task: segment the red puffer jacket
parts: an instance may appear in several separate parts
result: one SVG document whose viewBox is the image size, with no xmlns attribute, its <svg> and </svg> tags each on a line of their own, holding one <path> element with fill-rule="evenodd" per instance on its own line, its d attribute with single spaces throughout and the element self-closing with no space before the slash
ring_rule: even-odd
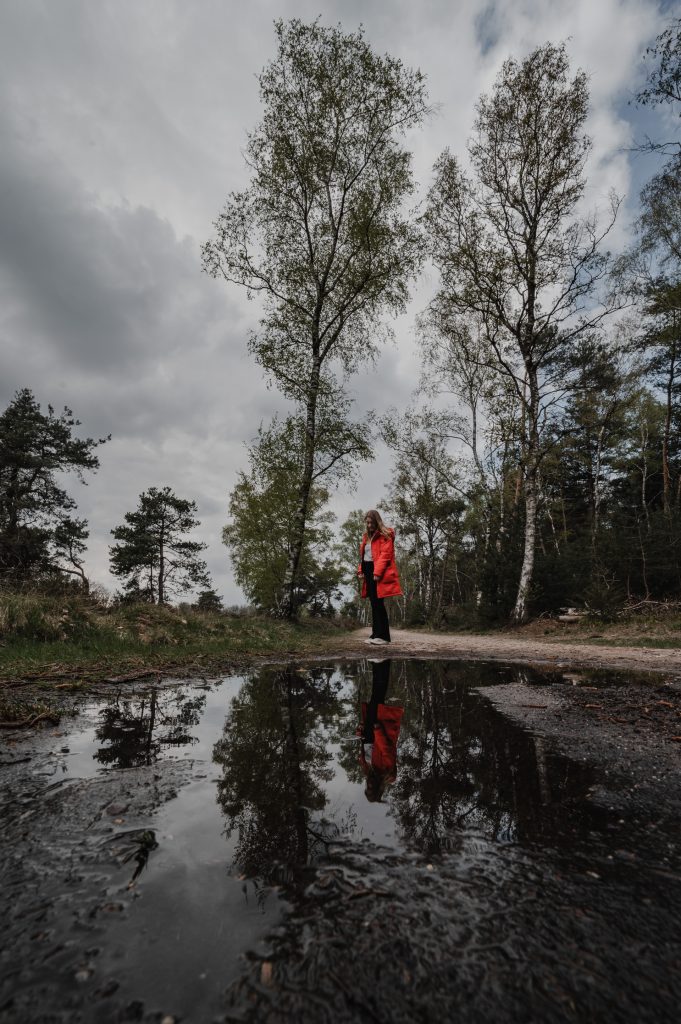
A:
<svg viewBox="0 0 681 1024">
<path fill-rule="evenodd" d="M 389 529 L 390 536 L 387 538 L 377 532 L 371 540 L 374 569 L 374 576 L 379 577 L 377 584 L 377 596 L 381 598 L 402 595 L 394 554 L 394 530 Z M 357 574 L 361 574 L 363 556 L 368 537 L 365 532 L 360 547 L 360 563 Z M 366 579 L 363 579 L 362 592 L 362 598 L 368 597 Z"/>
</svg>

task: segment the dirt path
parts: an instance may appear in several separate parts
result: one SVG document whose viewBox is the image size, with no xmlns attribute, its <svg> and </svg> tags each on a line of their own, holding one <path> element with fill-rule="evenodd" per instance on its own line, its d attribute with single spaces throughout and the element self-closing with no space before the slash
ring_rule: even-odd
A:
<svg viewBox="0 0 681 1024">
<path fill-rule="evenodd" d="M 370 631 L 366 628 L 352 632 L 340 645 L 345 653 L 389 652 L 391 657 L 423 657 L 488 660 L 562 667 L 573 666 L 661 672 L 681 675 L 681 649 L 590 645 L 577 643 L 543 642 L 533 638 L 504 635 L 442 634 L 392 629 L 392 644 L 386 648 L 365 644 Z"/>
</svg>

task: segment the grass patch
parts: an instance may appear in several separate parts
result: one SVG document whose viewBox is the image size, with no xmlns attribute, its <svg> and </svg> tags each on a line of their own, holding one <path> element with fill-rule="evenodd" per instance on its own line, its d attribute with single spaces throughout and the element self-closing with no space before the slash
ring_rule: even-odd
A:
<svg viewBox="0 0 681 1024">
<path fill-rule="evenodd" d="M 53 597 L 34 594 L 2 594 L 0 601 L 0 680 L 44 677 L 53 680 L 68 677 L 74 687 L 88 680 L 146 670 L 172 671 L 190 667 L 207 671 L 256 657 L 312 653 L 327 646 L 330 638 L 342 636 L 343 630 L 337 623 L 321 620 L 304 620 L 292 623 L 255 616 L 243 616 L 218 612 L 201 612 L 195 609 L 137 605 L 106 608 L 82 598 Z"/>
</svg>

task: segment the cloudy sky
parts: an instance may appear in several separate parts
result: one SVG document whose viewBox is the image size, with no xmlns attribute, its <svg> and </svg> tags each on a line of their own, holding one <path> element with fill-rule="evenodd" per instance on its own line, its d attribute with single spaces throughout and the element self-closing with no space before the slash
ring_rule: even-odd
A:
<svg viewBox="0 0 681 1024">
<path fill-rule="evenodd" d="M 627 197 L 614 244 L 624 244 L 642 183 L 659 167 L 659 159 L 628 152 L 636 138 L 663 133 L 662 117 L 628 105 L 642 78 L 641 54 L 670 20 L 674 5 L 648 0 L 343 0 L 337 2 L 197 0 L 0 0 L 0 401 L 4 409 L 17 388 L 29 386 L 43 405 L 70 406 L 82 421 L 84 434 L 113 437 L 100 451 L 102 467 L 86 488 L 74 484 L 74 495 L 92 530 L 87 566 L 92 578 L 114 589 L 108 570 L 109 533 L 147 487 L 169 485 L 181 496 L 196 499 L 211 573 L 227 604 L 242 601 L 220 539 L 230 489 L 247 462 L 245 444 L 283 402 L 267 388 L 246 350 L 246 337 L 258 318 L 258 307 L 235 288 L 201 274 L 200 250 L 228 193 L 248 183 L 242 147 L 260 112 L 256 75 L 274 54 L 273 18 L 281 16 L 339 22 L 350 31 L 362 23 L 371 45 L 423 70 L 439 113 L 409 139 L 421 195 L 428 185 L 433 162 L 445 145 L 463 156 L 477 97 L 490 88 L 504 58 L 521 57 L 539 43 L 567 40 L 573 64 L 590 74 L 592 152 L 587 199 L 591 207 L 605 205 L 610 188 Z M 410 312 L 395 325 L 396 339 L 372 372 L 363 371 L 354 383 L 357 412 L 408 404 L 419 370 L 412 323 L 435 285 L 426 273 L 415 287 Z M 337 493 L 333 506 L 340 517 L 355 507 L 379 506 L 391 466 L 380 449 L 354 494 Z"/>
</svg>

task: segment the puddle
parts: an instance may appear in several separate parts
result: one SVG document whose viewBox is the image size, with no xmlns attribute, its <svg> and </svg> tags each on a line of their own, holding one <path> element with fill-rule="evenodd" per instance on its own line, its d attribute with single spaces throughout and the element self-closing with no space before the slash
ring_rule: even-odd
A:
<svg viewBox="0 0 681 1024">
<path fill-rule="evenodd" d="M 626 819 L 593 794 L 603 790 L 603 772 L 554 753 L 549 743 L 509 721 L 484 699 L 484 687 L 519 681 L 545 687 L 553 676 L 498 663 L 383 661 L 310 667 L 269 667 L 211 684 L 187 684 L 135 694 L 127 692 L 88 705 L 77 721 L 53 733 L 18 742 L 5 765 L 2 799 L 4 895 L 9 912 L 0 1004 L 13 1020 L 70 1019 L 81 1005 L 96 1021 L 144 1019 L 149 1012 L 168 1013 L 191 1023 L 223 1018 L 225 989 L 244 972 L 243 953 L 269 954 L 268 934 L 282 928 L 287 908 L 303 908 L 318 865 L 361 863 L 366 880 L 386 858 L 401 874 L 392 880 L 408 903 L 408 872 L 425 870 L 442 879 L 471 860 L 487 863 L 485 884 L 537 856 L 555 873 L 640 888 L 643 870 L 665 874 L 678 869 L 671 836 L 652 834 L 647 820 Z"/>
</svg>

